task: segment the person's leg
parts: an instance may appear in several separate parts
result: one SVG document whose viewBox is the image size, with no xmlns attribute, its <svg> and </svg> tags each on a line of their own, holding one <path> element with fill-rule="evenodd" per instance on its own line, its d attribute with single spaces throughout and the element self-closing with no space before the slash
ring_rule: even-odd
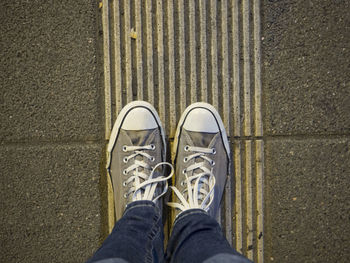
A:
<svg viewBox="0 0 350 263">
<path fill-rule="evenodd" d="M 160 262 L 162 259 L 164 254 L 163 245 L 163 231 L 161 214 L 159 208 L 151 201 L 137 201 L 129 204 L 126 209 L 123 216 L 115 225 L 111 234 L 107 238 L 99 249 L 88 262 L 97 262 L 104 259 L 113 259 L 117 262 L 124 262 L 120 260 L 124 260 L 127 262 Z"/>
<path fill-rule="evenodd" d="M 234 250 L 223 235 L 221 228 L 215 219 L 207 214 L 203 209 L 190 209 L 180 214 L 175 220 L 171 236 L 168 244 L 165 259 L 166 257 L 166 262 L 189 262 L 193 263 L 198 262 L 218 262 L 223 263 L 227 262 L 246 263 L 251 262 Z"/>
<path fill-rule="evenodd" d="M 108 147 L 107 170 L 111 178 L 113 188 L 116 218 L 117 222 L 112 232 L 101 247 L 88 262 L 96 262 L 158 262 L 164 258 L 162 217 L 162 202 L 161 198 L 167 190 L 168 186 L 167 181 L 173 174 L 173 169 L 171 164 L 165 162 L 166 152 L 165 135 L 156 111 L 148 102 L 136 101 L 125 106 L 118 116 L 112 131 Z M 171 173 L 168 177 L 164 176 L 164 165 L 171 166 Z"/>
<path fill-rule="evenodd" d="M 216 220 L 227 176 L 229 175 L 230 159 L 230 150 L 228 140 L 222 120 L 214 107 L 206 103 L 196 103 L 189 106 L 181 116 L 174 139 L 175 155 L 174 163 L 176 167 L 175 182 L 175 187 L 171 187 L 175 194 L 175 201 L 167 204 L 182 212 L 177 214 L 169 241 L 165 258 L 167 262 L 250 262 L 231 247 L 223 235 L 220 227 Z"/>
</svg>

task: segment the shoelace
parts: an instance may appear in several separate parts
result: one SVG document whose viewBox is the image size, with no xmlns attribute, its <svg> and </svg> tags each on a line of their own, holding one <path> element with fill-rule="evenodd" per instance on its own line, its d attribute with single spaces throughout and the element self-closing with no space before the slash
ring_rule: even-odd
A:
<svg viewBox="0 0 350 263">
<path fill-rule="evenodd" d="M 127 180 L 123 182 L 123 186 L 126 187 L 132 182 L 132 186 L 126 194 L 124 194 L 124 198 L 128 198 L 129 195 L 132 194 L 132 201 L 143 200 L 149 200 L 154 202 L 166 193 L 168 188 L 168 184 L 167 180 L 173 176 L 174 172 L 174 168 L 170 163 L 166 162 L 162 162 L 158 163 L 155 167 L 151 167 L 148 163 L 143 160 L 136 160 L 136 157 L 141 156 L 153 162 L 155 158 L 149 154 L 144 151 L 147 150 L 155 150 L 155 146 L 153 144 L 142 146 L 123 146 L 123 152 L 134 152 L 123 159 L 124 163 L 128 163 L 130 160 L 134 159 L 134 163 L 124 170 L 123 169 L 123 174 L 126 175 L 132 172 L 132 176 L 130 176 Z M 162 175 L 155 178 L 153 178 L 154 174 L 158 167 L 163 165 L 170 166 L 171 170 L 170 174 L 166 177 Z M 162 192 L 154 198 L 154 196 L 158 183 L 162 183 L 165 182 L 165 185 Z M 139 168 L 143 168 L 143 171 L 139 171 Z M 149 171 L 151 170 L 150 174 L 144 171 Z"/>
<path fill-rule="evenodd" d="M 186 188 L 182 194 L 176 187 L 170 186 L 170 187 L 174 192 L 181 202 L 181 204 L 172 202 L 167 203 L 170 207 L 174 207 L 183 211 L 190 209 L 197 208 L 202 209 L 208 211 L 211 204 L 214 198 L 214 187 L 216 182 L 215 177 L 213 173 L 213 168 L 209 169 L 205 166 L 205 161 L 209 162 L 210 166 L 215 166 L 215 162 L 206 155 L 211 154 L 215 154 L 216 152 L 214 148 L 210 149 L 210 148 L 197 147 L 185 146 L 185 151 L 195 152 L 194 153 L 184 158 L 184 162 L 186 163 L 193 159 L 200 157 L 204 160 L 201 162 L 195 162 L 187 167 L 182 171 L 185 176 L 185 181 L 181 182 L 181 186 L 187 185 L 187 190 Z M 187 173 L 198 169 L 200 169 L 202 172 L 197 173 L 193 172 L 192 176 L 188 176 Z M 184 195 L 187 191 L 187 201 Z"/>
</svg>

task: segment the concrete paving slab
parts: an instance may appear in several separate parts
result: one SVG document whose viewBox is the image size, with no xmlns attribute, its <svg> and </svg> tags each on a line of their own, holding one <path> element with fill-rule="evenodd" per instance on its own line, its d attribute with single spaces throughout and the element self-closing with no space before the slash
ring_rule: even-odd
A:
<svg viewBox="0 0 350 263">
<path fill-rule="evenodd" d="M 350 230 L 349 226 L 350 210 L 350 184 L 349 180 L 350 162 L 350 138 L 339 138 L 337 139 L 304 139 L 268 140 L 266 144 L 266 177 L 265 181 L 266 189 L 266 213 L 265 262 L 348 262 L 350 255 Z"/>
<path fill-rule="evenodd" d="M 97 2 L 88 0 L 68 1 L 11 1 L 5 0 L 0 2 L 0 48 L 1 52 L 0 61 L 0 78 L 1 84 L 0 107 L 0 141 L 59 140 L 91 140 L 100 139 L 103 135 L 103 93 L 98 78 L 102 68 L 98 69 L 97 49 L 98 19 Z"/>
<path fill-rule="evenodd" d="M 224 194 L 221 218 L 222 225 L 227 238 L 237 250 L 256 262 L 263 262 L 264 233 L 263 220 L 263 146 L 261 74 L 260 65 L 261 58 L 260 47 L 260 1 L 185 1 L 181 0 L 169 1 L 114 1 L 102 0 L 102 19 L 103 31 L 106 138 L 108 139 L 112 124 L 122 107 L 132 100 L 145 100 L 153 104 L 158 111 L 170 142 L 174 137 L 177 122 L 185 108 L 191 103 L 201 101 L 211 103 L 219 111 L 232 145 L 232 159 L 235 163 Z M 114 225 L 113 195 L 110 193 L 108 201 L 110 209 L 108 210 L 110 230 Z M 237 190 L 237 196 L 243 198 L 235 198 L 234 186 Z"/>
<path fill-rule="evenodd" d="M 1 176 L 0 193 L 1 214 L 0 219 L 0 262 L 83 262 L 97 249 L 100 243 L 101 222 L 100 209 L 101 204 L 99 187 L 101 154 L 103 156 L 103 149 L 98 145 L 93 144 L 89 145 L 57 145 L 25 146 L 13 145 L 0 147 L 0 171 Z"/>
<path fill-rule="evenodd" d="M 262 10 L 262 33 L 263 71 L 263 87 L 265 111 L 264 126 L 265 134 L 285 135 L 290 134 L 350 134 L 350 76 L 349 72 L 350 58 L 350 18 L 349 14 L 350 1 L 343 1 L 313 0 L 309 1 L 299 0 L 287 1 L 263 1 Z"/>
</svg>

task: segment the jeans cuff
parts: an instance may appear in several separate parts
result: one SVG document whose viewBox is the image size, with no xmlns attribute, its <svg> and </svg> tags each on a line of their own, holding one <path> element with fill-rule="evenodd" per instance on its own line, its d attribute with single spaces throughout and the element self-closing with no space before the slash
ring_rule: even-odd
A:
<svg viewBox="0 0 350 263">
<path fill-rule="evenodd" d="M 149 207 L 153 209 L 154 209 L 157 214 L 161 215 L 161 212 L 159 208 L 153 201 L 147 200 L 140 200 L 138 201 L 134 201 L 130 203 L 127 205 L 123 215 L 124 215 L 130 211 L 136 208 L 142 208 L 140 207 L 146 208 L 144 207 Z"/>
<path fill-rule="evenodd" d="M 182 212 L 176 217 L 174 222 L 173 226 L 174 228 L 176 224 L 179 220 L 180 221 L 188 216 L 195 214 L 203 214 L 209 216 L 209 215 L 205 210 L 196 208 L 194 209 L 189 209 Z"/>
</svg>

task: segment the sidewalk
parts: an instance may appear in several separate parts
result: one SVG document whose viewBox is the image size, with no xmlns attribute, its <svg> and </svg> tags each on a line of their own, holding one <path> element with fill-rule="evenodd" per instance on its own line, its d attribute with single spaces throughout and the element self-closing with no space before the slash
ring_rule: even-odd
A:
<svg viewBox="0 0 350 263">
<path fill-rule="evenodd" d="M 349 1 L 297 1 L 271 2 L 265 1 L 263 7 L 263 30 L 264 70 L 265 120 L 264 124 L 266 139 L 266 172 L 265 183 L 267 187 L 265 203 L 266 211 L 266 261 L 283 262 L 347 262 L 350 257 L 350 228 L 348 222 L 350 211 L 350 196 L 349 183 L 350 165 L 350 78 L 349 72 L 350 50 L 349 46 L 350 32 Z"/>
<path fill-rule="evenodd" d="M 96 2 L 88 1 L 1 1 L 0 6 L 1 93 L 0 98 L 0 171 L 1 176 L 0 201 L 1 206 L 0 235 L 0 262 L 83 262 L 99 246 L 101 227 L 100 168 L 104 144 L 103 100 L 101 72 L 97 40 L 99 19 Z"/>
<path fill-rule="evenodd" d="M 184 108 L 192 102 L 202 100 L 214 104 L 221 114 L 230 137 L 233 164 L 231 177 L 226 189 L 221 217 L 224 232 L 234 247 L 256 262 L 347 262 L 350 257 L 350 211 L 350 89 L 349 82 L 350 38 L 349 3 L 345 1 L 213 1 L 108 1 L 30 1 L 6 1 L 0 3 L 1 92 L 0 97 L 0 164 L 2 177 L 0 187 L 0 262 L 84 262 L 99 246 L 108 233 L 110 210 L 105 169 L 105 147 L 113 121 L 121 107 L 131 100 L 144 99 L 155 105 L 165 126 L 168 139 L 172 141 L 176 124 Z"/>
</svg>

